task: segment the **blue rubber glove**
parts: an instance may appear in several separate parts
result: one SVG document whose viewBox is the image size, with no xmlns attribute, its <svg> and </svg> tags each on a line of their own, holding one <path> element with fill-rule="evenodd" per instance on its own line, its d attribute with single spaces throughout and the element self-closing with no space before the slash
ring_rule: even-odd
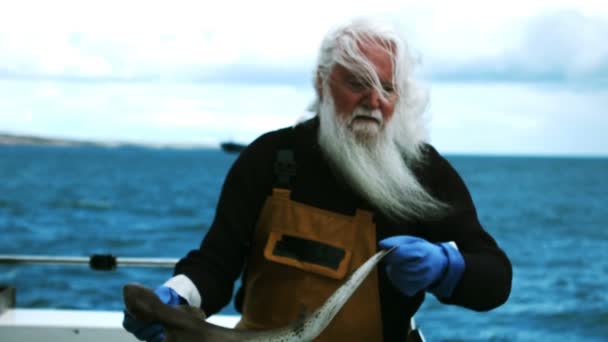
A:
<svg viewBox="0 0 608 342">
<path fill-rule="evenodd" d="M 464 271 L 464 259 L 458 250 L 449 243 L 434 244 L 418 237 L 401 235 L 390 237 L 379 242 L 380 249 L 388 249 L 397 246 L 395 250 L 384 258 L 387 275 L 395 287 L 407 296 L 412 296 L 421 291 L 428 291 L 443 299 L 450 298 Z"/>
<path fill-rule="evenodd" d="M 145 322 L 136 319 L 125 310 L 124 313 L 123 326 L 126 330 L 134 335 L 138 339 L 142 341 L 153 342 L 160 342 L 164 340 L 165 336 L 163 327 L 160 323 Z M 171 288 L 164 286 L 158 286 L 154 292 L 160 298 L 163 303 L 174 306 L 186 303 L 186 301 L 182 298 Z"/>
</svg>

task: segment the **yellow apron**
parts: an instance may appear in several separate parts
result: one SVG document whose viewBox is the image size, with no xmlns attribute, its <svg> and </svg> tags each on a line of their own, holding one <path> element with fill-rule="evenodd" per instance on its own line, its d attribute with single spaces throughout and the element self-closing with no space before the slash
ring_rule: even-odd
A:
<svg viewBox="0 0 608 342">
<path fill-rule="evenodd" d="M 345 278 L 376 252 L 376 229 L 370 212 L 358 210 L 355 216 L 342 215 L 290 200 L 290 190 L 275 188 L 272 196 L 268 197 L 261 212 L 254 238 L 245 281 L 245 294 L 242 311 L 242 318 L 237 327 L 241 329 L 268 329 L 287 325 L 297 319 L 304 312 L 309 313 L 317 309 L 343 282 Z M 326 329 L 315 341 L 382 341 L 382 328 L 378 289 L 377 271 L 375 269 L 357 290 Z M 311 262 L 279 252 L 283 246 L 294 240 L 306 243 L 311 241 L 317 246 L 321 246 L 321 256 L 328 256 L 336 261 L 333 265 L 321 262 Z"/>
</svg>

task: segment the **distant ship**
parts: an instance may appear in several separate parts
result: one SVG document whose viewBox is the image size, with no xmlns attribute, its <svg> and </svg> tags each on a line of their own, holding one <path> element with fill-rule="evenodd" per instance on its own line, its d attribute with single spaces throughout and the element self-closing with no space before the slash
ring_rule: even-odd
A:
<svg viewBox="0 0 608 342">
<path fill-rule="evenodd" d="M 230 153 L 238 153 L 242 151 L 247 145 L 230 141 L 226 142 L 222 142 L 220 145 L 223 151 Z"/>
</svg>

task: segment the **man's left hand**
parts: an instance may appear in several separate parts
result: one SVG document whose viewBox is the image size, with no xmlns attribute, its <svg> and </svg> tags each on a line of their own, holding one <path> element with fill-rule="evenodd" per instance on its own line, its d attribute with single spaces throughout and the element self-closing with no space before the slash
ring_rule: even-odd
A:
<svg viewBox="0 0 608 342">
<path fill-rule="evenodd" d="M 431 243 L 418 237 L 401 235 L 387 238 L 379 242 L 380 249 L 388 249 L 396 245 L 398 247 L 384 258 L 387 274 L 394 286 L 407 296 L 412 296 L 421 291 L 427 290 L 441 281 L 449 264 L 448 256 L 442 245 Z"/>
</svg>

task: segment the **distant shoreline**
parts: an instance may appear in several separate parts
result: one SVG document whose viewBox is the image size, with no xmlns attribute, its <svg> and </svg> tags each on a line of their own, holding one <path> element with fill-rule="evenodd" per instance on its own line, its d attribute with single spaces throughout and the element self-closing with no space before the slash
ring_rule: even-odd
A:
<svg viewBox="0 0 608 342">
<path fill-rule="evenodd" d="M 21 135 L 4 133 L 0 133 L 0 145 L 33 145 L 56 146 L 74 146 L 91 145 L 95 145 L 95 143 L 76 140 L 66 139 L 52 138 L 29 135 Z"/>
<path fill-rule="evenodd" d="M 219 148 L 219 145 L 203 144 L 156 143 L 139 143 L 115 141 L 107 141 L 99 142 L 73 139 L 55 138 L 31 135 L 26 135 L 6 133 L 0 133 L 0 146 L 42 146 L 65 147 L 81 147 L 85 146 L 98 147 L 132 147 L 155 148 L 193 149 L 215 149 Z"/>
</svg>

